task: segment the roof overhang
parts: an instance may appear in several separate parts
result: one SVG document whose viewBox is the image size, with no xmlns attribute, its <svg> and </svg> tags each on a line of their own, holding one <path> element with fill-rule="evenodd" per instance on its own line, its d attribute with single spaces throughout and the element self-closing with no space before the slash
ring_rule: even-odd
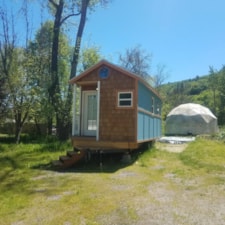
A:
<svg viewBox="0 0 225 225">
<path fill-rule="evenodd" d="M 107 66 L 108 67 L 124 74 L 136 80 L 141 82 L 142 83 L 155 94 L 161 99 L 161 98 L 157 92 L 146 80 L 139 76 L 121 67 L 111 63 L 106 60 L 101 60 L 96 64 L 91 67 L 69 81 L 70 84 L 76 84 L 83 85 L 81 84 L 85 82 L 82 82 L 81 79 L 86 76 L 93 71 L 103 66 Z M 90 83 L 92 82 L 92 84 L 97 83 L 92 81 L 90 81 Z M 87 84 L 87 82 L 84 83 Z"/>
</svg>

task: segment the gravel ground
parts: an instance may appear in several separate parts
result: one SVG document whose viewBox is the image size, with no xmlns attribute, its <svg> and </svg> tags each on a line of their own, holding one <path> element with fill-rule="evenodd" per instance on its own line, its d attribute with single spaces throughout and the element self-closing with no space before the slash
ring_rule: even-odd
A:
<svg viewBox="0 0 225 225">
<path fill-rule="evenodd" d="M 100 186 L 94 193 L 90 193 L 90 198 L 108 199 L 105 195 L 110 194 L 110 199 L 116 206 L 115 210 L 111 211 L 107 214 L 100 213 L 91 221 L 75 211 L 79 208 L 79 202 L 74 203 L 75 208 L 69 212 L 74 214 L 74 218 L 79 218 L 79 225 L 220 225 L 225 225 L 225 173 L 215 174 L 210 173 L 200 177 L 192 176 L 188 179 L 183 176 L 178 176 L 166 168 L 167 164 L 162 160 L 156 159 L 154 164 L 141 170 L 141 167 L 134 169 L 127 167 L 112 173 L 102 175 L 98 173 L 89 174 L 81 173 L 58 173 L 45 171 L 42 175 L 32 178 L 33 182 L 44 179 L 46 182 L 51 178 L 53 183 L 57 184 L 56 180 L 82 180 L 86 175 L 85 182 L 89 179 L 93 179 L 93 184 L 98 184 L 97 181 L 108 188 L 102 190 Z M 56 193 L 48 196 L 44 195 L 47 206 L 62 201 L 64 197 L 68 198 L 86 190 L 81 184 L 78 186 L 71 186 L 69 190 L 65 190 L 60 193 Z M 187 144 L 157 143 L 157 148 L 167 151 L 180 152 L 186 148 Z M 66 216 L 63 225 L 78 225 L 74 220 L 69 220 Z M 47 187 L 37 186 L 35 190 L 38 193 L 45 193 Z M 25 225 L 30 224 L 23 221 L 18 221 L 10 224 L 13 225 Z M 151 174 L 160 174 L 160 180 L 155 177 L 151 179 Z M 38 209 L 37 215 L 41 217 L 42 209 Z M 49 224 L 47 223 L 31 223 L 34 224 Z M 102 201 L 103 206 L 107 203 Z M 118 192 L 120 197 L 116 198 Z M 159 171 L 166 171 L 165 174 Z M 74 191 L 77 187 L 80 190 Z"/>
<path fill-rule="evenodd" d="M 125 202 L 121 202 L 121 206 L 114 212 L 109 215 L 100 217 L 98 221 L 100 224 L 115 225 L 197 225 L 225 225 L 225 174 L 219 174 L 209 175 L 205 177 L 196 177 L 188 179 L 180 178 L 176 177 L 176 175 L 168 173 L 163 181 L 151 183 L 147 188 L 148 192 L 144 195 L 133 195 L 131 198 L 129 203 Z M 169 143 L 156 143 L 159 149 L 178 153 L 183 151 L 187 147 L 186 143 L 173 144 Z M 118 190 L 122 189 L 126 191 L 130 191 L 131 187 L 126 185 L 121 187 L 116 184 L 111 187 Z M 135 176 L 135 173 L 131 174 L 124 171 L 116 178 Z M 151 169 L 159 170 L 164 169 L 160 162 L 152 168 Z M 216 184 L 211 184 L 207 182 L 211 179 L 221 180 Z M 131 219 L 130 210 L 136 218 Z M 141 175 L 136 174 L 137 177 Z"/>
<path fill-rule="evenodd" d="M 136 195 L 132 196 L 129 203 L 121 201 L 121 204 L 117 210 L 108 215 L 103 215 L 98 218 L 99 224 L 116 225 L 195 225 L 225 225 L 225 184 L 204 187 L 202 177 L 186 181 L 178 179 L 171 174 L 166 174 L 165 179 L 169 182 L 157 182 L 153 183 L 148 186 L 148 192 L 145 196 L 141 195 Z M 112 188 L 113 189 L 123 188 L 125 191 L 129 191 L 130 187 L 128 186 L 119 187 L 115 184 Z M 133 219 L 131 213 L 135 215 Z"/>
<path fill-rule="evenodd" d="M 199 187 L 189 189 L 184 186 L 180 185 L 174 189 L 169 188 L 163 183 L 156 183 L 149 186 L 149 194 L 154 201 L 149 202 L 145 200 L 144 203 L 138 211 L 137 210 L 140 220 L 135 224 L 140 225 L 145 225 L 149 224 L 160 225 L 164 224 L 171 225 L 182 225 L 180 224 L 189 225 L 221 225 L 225 224 L 225 194 L 224 196 L 225 187 L 224 185 L 220 186 L 213 186 L 205 188 L 197 188 Z"/>
</svg>

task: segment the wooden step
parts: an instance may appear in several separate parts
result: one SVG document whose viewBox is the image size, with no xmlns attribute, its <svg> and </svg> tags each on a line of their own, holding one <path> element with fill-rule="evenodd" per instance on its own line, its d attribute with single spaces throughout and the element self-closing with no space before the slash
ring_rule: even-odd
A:
<svg viewBox="0 0 225 225">
<path fill-rule="evenodd" d="M 53 167 L 57 168 L 58 169 L 65 169 L 70 167 L 74 165 L 85 157 L 86 153 L 85 149 L 80 151 L 69 151 L 68 150 L 67 155 L 63 156 L 61 156 L 60 155 L 59 160 L 56 160 L 52 162 Z"/>
<path fill-rule="evenodd" d="M 56 160 L 52 161 L 53 168 L 54 167 L 58 167 L 56 168 L 63 166 L 63 162 L 62 162 L 59 160 Z"/>
<path fill-rule="evenodd" d="M 69 160 L 71 160 L 71 157 L 69 156 L 61 156 L 60 155 L 59 160 L 63 162 L 63 163 Z"/>
<path fill-rule="evenodd" d="M 79 153 L 75 151 L 67 151 L 67 156 L 72 157 L 77 155 Z"/>
</svg>

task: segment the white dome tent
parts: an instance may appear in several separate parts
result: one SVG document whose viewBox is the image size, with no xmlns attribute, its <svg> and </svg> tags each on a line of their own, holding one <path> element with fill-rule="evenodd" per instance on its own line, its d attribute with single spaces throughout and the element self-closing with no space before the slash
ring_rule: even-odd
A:
<svg viewBox="0 0 225 225">
<path fill-rule="evenodd" d="M 201 105 L 192 103 L 188 103 L 186 104 L 182 104 L 175 108 L 167 115 L 166 122 L 166 129 L 165 131 L 166 135 L 191 135 L 208 134 L 212 134 L 218 132 L 217 118 L 213 114 L 209 109 Z"/>
</svg>

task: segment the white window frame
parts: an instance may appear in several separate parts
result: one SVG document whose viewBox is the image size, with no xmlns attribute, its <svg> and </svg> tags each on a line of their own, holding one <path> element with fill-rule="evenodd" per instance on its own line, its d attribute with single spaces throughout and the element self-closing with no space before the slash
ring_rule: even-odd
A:
<svg viewBox="0 0 225 225">
<path fill-rule="evenodd" d="M 129 108 L 133 107 L 133 91 L 118 91 L 118 98 L 117 107 L 122 108 Z M 122 94 L 130 94 L 131 97 L 129 98 L 121 98 L 120 95 Z M 130 104 L 128 105 L 121 105 L 121 101 L 122 102 L 125 101 L 130 101 Z"/>
</svg>

